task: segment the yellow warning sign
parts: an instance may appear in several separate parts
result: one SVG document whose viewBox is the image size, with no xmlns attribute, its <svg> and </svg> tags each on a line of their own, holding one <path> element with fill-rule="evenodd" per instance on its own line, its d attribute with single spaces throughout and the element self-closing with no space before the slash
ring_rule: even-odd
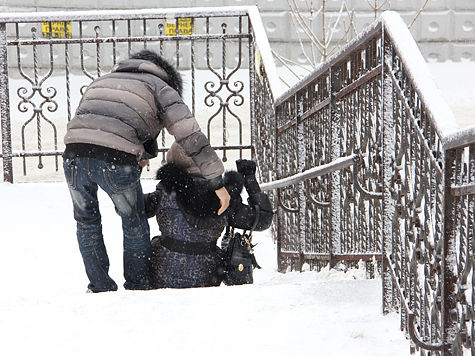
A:
<svg viewBox="0 0 475 356">
<path fill-rule="evenodd" d="M 44 37 L 49 38 L 71 38 L 71 22 L 67 21 L 62 21 L 58 22 L 42 22 L 42 33 Z"/>
<path fill-rule="evenodd" d="M 167 19 L 165 22 L 166 35 L 168 36 L 181 35 L 190 35 L 194 33 L 195 31 L 195 26 L 194 19 L 192 18 L 179 18 L 175 19 Z M 178 34 L 177 32 L 176 25 L 178 21 Z"/>
</svg>

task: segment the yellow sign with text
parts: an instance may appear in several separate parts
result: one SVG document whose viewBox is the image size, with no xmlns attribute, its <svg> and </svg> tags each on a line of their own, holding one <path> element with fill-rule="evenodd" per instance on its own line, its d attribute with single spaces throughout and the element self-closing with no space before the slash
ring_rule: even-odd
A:
<svg viewBox="0 0 475 356">
<path fill-rule="evenodd" d="M 58 22 L 42 22 L 42 31 L 43 37 L 50 38 L 71 38 L 71 22 L 67 21 L 62 21 Z"/>
<path fill-rule="evenodd" d="M 176 19 L 167 19 L 165 22 L 166 36 L 182 35 L 192 35 L 195 31 L 195 24 L 193 18 L 180 18 Z M 178 34 L 177 31 L 177 21 L 178 23 Z"/>
</svg>

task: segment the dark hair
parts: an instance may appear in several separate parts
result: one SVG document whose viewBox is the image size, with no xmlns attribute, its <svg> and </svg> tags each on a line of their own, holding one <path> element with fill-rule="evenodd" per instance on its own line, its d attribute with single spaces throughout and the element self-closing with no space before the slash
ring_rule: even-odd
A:
<svg viewBox="0 0 475 356">
<path fill-rule="evenodd" d="M 153 63 L 164 70 L 168 74 L 168 79 L 167 84 L 177 91 L 182 96 L 183 84 L 182 77 L 178 71 L 166 60 L 158 54 L 150 50 L 144 49 L 130 56 L 131 59 L 140 59 L 149 61 Z"/>
</svg>

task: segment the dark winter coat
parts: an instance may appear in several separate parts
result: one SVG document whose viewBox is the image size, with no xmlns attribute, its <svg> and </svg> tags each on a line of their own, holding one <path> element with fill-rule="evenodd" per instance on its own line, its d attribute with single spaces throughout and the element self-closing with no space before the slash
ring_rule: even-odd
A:
<svg viewBox="0 0 475 356">
<path fill-rule="evenodd" d="M 67 125 L 67 132 L 64 139 L 65 144 L 89 144 L 109 148 L 134 155 L 138 161 L 156 157 L 158 152 L 156 138 L 164 127 L 193 159 L 206 179 L 212 179 L 219 176 L 225 171 L 221 161 L 210 146 L 209 142 L 181 97 L 182 84 L 180 74 L 160 56 L 161 67 L 150 61 L 141 59 L 128 59 L 119 63 L 112 72 L 93 81 L 84 94 L 74 117 Z"/>
<path fill-rule="evenodd" d="M 266 194 L 259 191 L 251 192 L 248 199 L 249 205 L 243 204 L 241 196 L 244 181 L 242 175 L 237 172 L 227 172 L 224 177 L 225 186 L 231 197 L 230 207 L 220 217 L 215 213 L 219 208 L 219 201 L 215 193 L 207 189 L 203 177 L 199 175 L 192 175 L 173 164 L 166 164 L 157 173 L 157 177 L 160 181 L 155 192 L 145 195 L 145 204 L 148 217 L 156 216 L 161 233 L 161 237 L 152 240 L 152 274 L 159 287 L 176 288 L 198 287 L 219 285 L 221 281 L 221 265 L 218 254 L 216 243 L 226 225 L 230 224 L 237 228 L 251 230 L 258 216 L 258 222 L 254 230 L 260 231 L 268 228 L 272 221 L 273 214 L 270 202 Z M 199 246 L 205 250 L 197 254 L 179 253 L 175 247 L 181 246 L 164 247 L 160 240 L 168 237 L 181 241 L 184 247 L 191 246 Z M 259 209 L 254 209 L 257 204 Z"/>
</svg>

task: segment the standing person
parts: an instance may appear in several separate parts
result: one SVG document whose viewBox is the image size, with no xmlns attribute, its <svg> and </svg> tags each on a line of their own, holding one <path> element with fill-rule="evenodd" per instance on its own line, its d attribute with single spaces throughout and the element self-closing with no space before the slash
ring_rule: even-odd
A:
<svg viewBox="0 0 475 356">
<path fill-rule="evenodd" d="M 173 143 L 166 157 L 168 163 L 157 171 L 158 184 L 155 191 L 145 195 L 145 205 L 148 218 L 155 215 L 162 235 L 152 240 L 152 273 L 153 281 L 158 288 L 180 288 L 218 286 L 225 275 L 219 249 L 216 244 L 227 224 L 241 229 L 261 231 L 271 226 L 273 213 L 270 201 L 267 195 L 262 192 L 255 177 L 256 166 L 254 161 L 240 159 L 236 162 L 238 171 L 225 172 L 224 183 L 231 196 L 231 202 L 225 213 L 219 216 L 215 212 L 219 203 L 215 195 L 207 189 L 205 180 L 200 170 L 177 143 Z M 232 284 L 245 284 L 252 283 L 252 268 L 244 281 L 234 280 Z M 241 194 L 244 185 L 249 196 L 247 205 L 242 202 Z"/>
<path fill-rule="evenodd" d="M 98 185 L 108 194 L 122 219 L 123 239 L 124 289 L 151 290 L 150 271 L 151 245 L 149 227 L 145 213 L 140 177 L 142 167 L 152 158 L 157 156 L 158 150 L 156 138 L 164 127 L 168 131 L 202 171 L 209 189 L 216 192 L 220 202 L 219 216 L 228 208 L 230 197 L 223 185 L 222 174 L 225 168 L 182 99 L 182 80 L 180 74 L 164 59 L 152 51 L 143 50 L 116 65 L 112 72 L 93 81 L 84 94 L 74 117 L 68 124 L 64 141 L 66 145 L 63 166 L 74 208 L 74 217 L 77 223 L 77 239 L 89 281 L 88 290 L 95 292 L 116 291 L 118 286 L 109 275 L 109 260 L 103 239 L 101 220 L 97 196 Z"/>
</svg>

